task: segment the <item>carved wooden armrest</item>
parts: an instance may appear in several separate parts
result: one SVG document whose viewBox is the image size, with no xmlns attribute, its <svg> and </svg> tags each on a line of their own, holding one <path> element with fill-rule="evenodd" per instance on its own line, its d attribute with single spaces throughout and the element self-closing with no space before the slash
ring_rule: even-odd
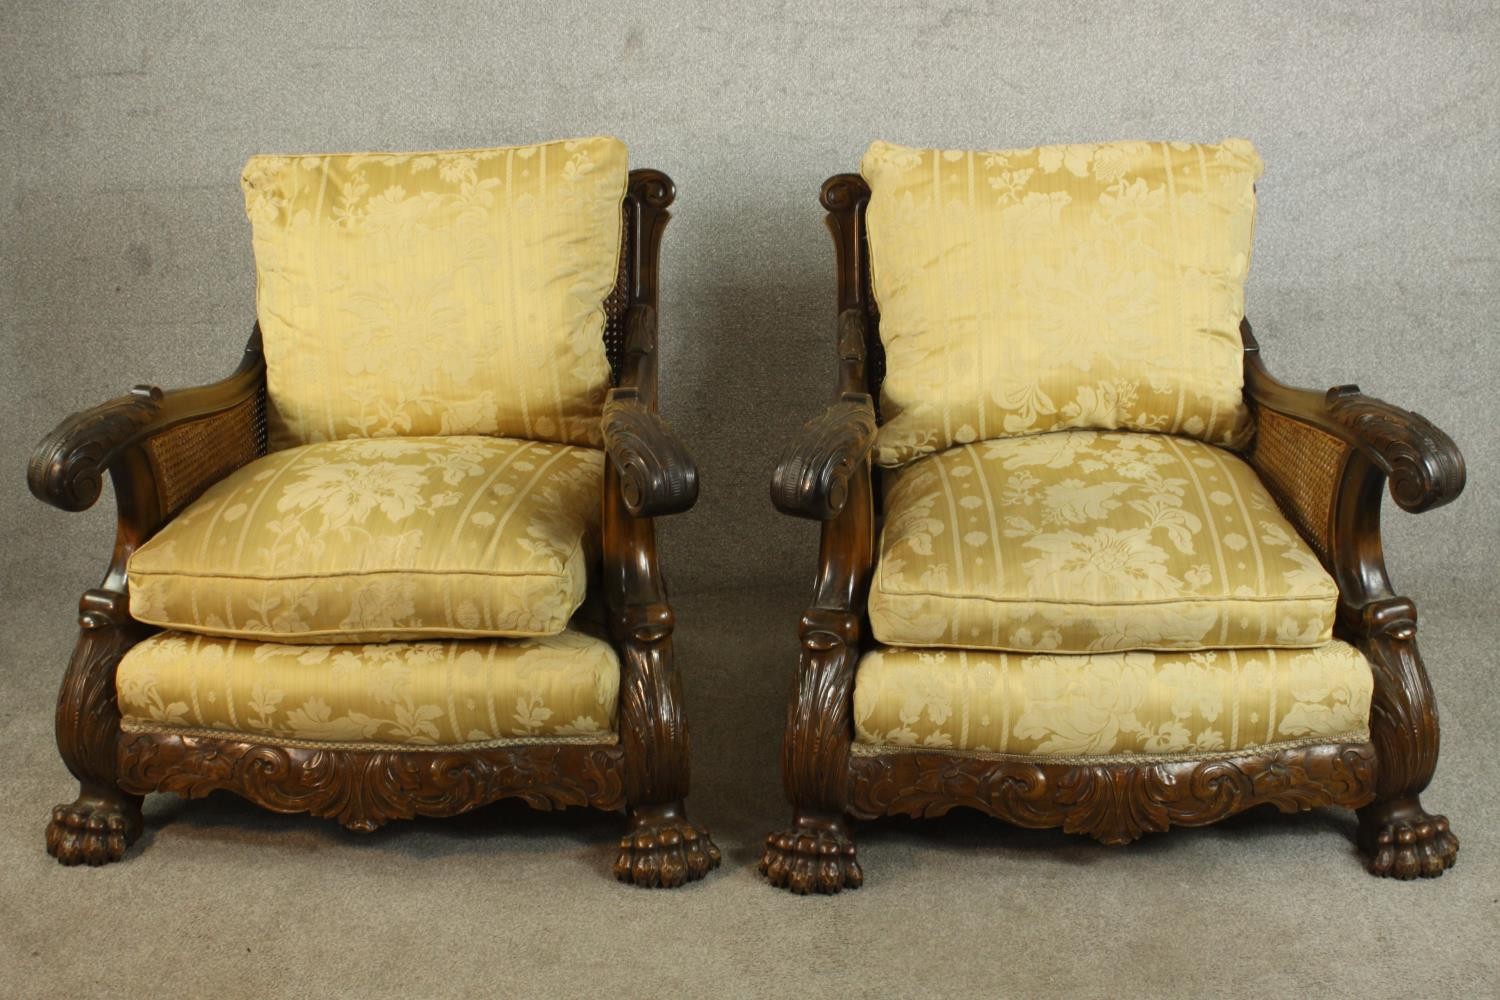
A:
<svg viewBox="0 0 1500 1000">
<path fill-rule="evenodd" d="M 698 493 L 697 467 L 679 438 L 656 410 L 658 321 L 654 306 L 638 302 L 626 313 L 625 340 L 619 385 L 608 393 L 602 415 L 605 449 L 619 476 L 619 488 L 627 510 L 634 517 L 653 517 L 685 512 L 695 504 Z"/>
<path fill-rule="evenodd" d="M 685 512 L 695 504 L 698 493 L 697 469 L 684 445 L 658 413 L 648 407 L 635 387 L 622 387 L 610 390 L 603 411 L 603 432 L 606 452 L 619 474 L 621 496 L 630 514 L 636 517 L 653 517 Z"/>
<path fill-rule="evenodd" d="M 1450 502 L 1460 494 L 1465 484 L 1465 461 L 1451 438 L 1420 415 L 1364 395 L 1353 385 L 1338 386 L 1325 392 L 1296 389 L 1279 382 L 1266 371 L 1248 324 L 1244 324 L 1245 353 L 1245 393 L 1255 412 L 1255 437 L 1246 456 L 1297 526 L 1336 572 L 1345 603 L 1353 608 L 1389 595 L 1379 554 L 1379 495 L 1386 486 L 1397 505 L 1410 512 L 1423 512 Z"/>
<path fill-rule="evenodd" d="M 127 513 L 147 531 L 169 518 L 217 480 L 265 452 L 264 366 L 256 333 L 236 371 L 224 380 L 203 386 L 165 392 L 153 386 L 139 385 L 126 395 L 67 417 L 37 445 L 28 465 L 28 483 L 34 496 L 65 511 L 83 511 L 99 499 L 106 470 L 114 477 L 123 516 Z"/>
<path fill-rule="evenodd" d="M 867 393 L 847 392 L 819 416 L 805 424 L 800 436 L 785 450 L 772 476 L 771 498 L 774 505 L 784 513 L 816 520 L 829 520 L 843 512 L 849 496 L 851 478 L 862 469 L 874 443 L 876 424 L 873 402 Z"/>
</svg>

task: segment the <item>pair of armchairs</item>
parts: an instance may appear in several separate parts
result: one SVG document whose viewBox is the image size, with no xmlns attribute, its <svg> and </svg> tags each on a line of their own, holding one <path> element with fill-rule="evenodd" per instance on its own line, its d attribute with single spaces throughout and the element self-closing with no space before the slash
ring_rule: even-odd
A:
<svg viewBox="0 0 1500 1000">
<path fill-rule="evenodd" d="M 972 806 L 1023 826 L 1059 826 L 1113 843 L 1261 805 L 1360 808 L 1360 838 L 1377 875 L 1438 875 L 1453 862 L 1457 840 L 1417 799 L 1436 763 L 1437 725 L 1409 601 L 1394 595 L 1381 563 L 1377 514 L 1384 483 L 1409 511 L 1440 505 L 1462 489 L 1463 465 L 1451 442 L 1419 417 L 1340 388 L 1325 395 L 1287 389 L 1265 374 L 1242 312 L 1258 160 L 1246 142 L 1211 146 L 1134 142 L 980 154 L 873 145 L 860 175 L 835 176 L 822 190 L 839 257 L 838 396 L 778 465 L 771 490 L 778 508 L 824 522 L 814 605 L 806 612 L 782 758 L 793 823 L 768 837 L 761 872 L 794 892 L 833 892 L 862 883 L 848 819 Z M 90 507 L 110 474 L 118 503 L 118 541 L 103 583 L 82 597 L 79 641 L 58 701 L 57 742 L 81 792 L 50 817 L 47 849 L 63 863 L 116 861 L 140 832 L 144 793 L 232 791 L 270 809 L 332 817 L 354 831 L 517 797 L 540 809 L 580 805 L 628 812 L 615 873 L 635 885 L 674 886 L 701 877 L 721 860 L 707 830 L 687 817 L 688 742 L 651 519 L 691 508 L 698 489 L 693 462 L 657 413 L 657 258 L 673 185 L 658 171 L 628 171 L 623 145 L 601 138 L 499 150 L 252 158 L 243 178 L 258 267 L 257 324 L 239 369 L 216 385 L 167 393 L 149 386 L 68 419 L 41 444 L 28 471 L 34 493 L 64 510 Z"/>
</svg>

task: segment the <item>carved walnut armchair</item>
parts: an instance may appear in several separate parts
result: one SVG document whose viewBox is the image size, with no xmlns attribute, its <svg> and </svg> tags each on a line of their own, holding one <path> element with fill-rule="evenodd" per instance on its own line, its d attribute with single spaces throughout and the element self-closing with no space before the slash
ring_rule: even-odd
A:
<svg viewBox="0 0 1500 1000">
<path fill-rule="evenodd" d="M 801 655 L 789 703 L 782 760 L 792 824 L 768 837 L 759 870 L 793 892 L 833 893 L 863 883 L 849 821 L 890 815 L 935 816 L 962 805 L 1024 827 L 1058 827 L 1116 845 L 1177 825 L 1204 825 L 1264 803 L 1288 812 L 1332 805 L 1358 810 L 1358 840 L 1376 876 L 1437 876 L 1454 863 L 1459 841 L 1419 800 L 1438 759 L 1438 722 L 1432 690 L 1416 644 L 1416 608 L 1394 590 L 1384 567 L 1378 519 L 1385 485 L 1403 510 L 1421 512 L 1454 500 L 1464 485 L 1464 463 L 1452 441 L 1422 417 L 1339 386 L 1326 393 L 1289 389 L 1267 374 L 1243 312 L 1241 292 L 1260 161 L 1247 142 L 1212 147 L 1127 143 L 980 154 L 872 147 L 860 175 L 835 175 L 821 189 L 838 266 L 837 398 L 787 449 L 770 486 L 779 510 L 823 523 L 816 586 L 800 625 Z M 1146 360 L 1128 358 L 1131 343 L 1148 343 Z M 1184 389 L 1182 359 L 1200 380 Z"/>
<path fill-rule="evenodd" d="M 673 617 L 657 561 L 652 518 L 688 510 L 697 499 L 696 467 L 657 411 L 657 254 L 675 190 L 662 172 L 627 169 L 619 141 L 594 139 L 497 150 L 252 159 L 245 176 L 247 208 L 255 227 L 259 319 L 237 371 L 211 386 L 167 392 L 149 386 L 69 418 L 41 442 L 27 472 L 34 495 L 65 511 L 88 509 L 110 475 L 118 506 L 118 536 L 104 581 L 81 598 L 80 637 L 57 702 L 57 745 L 80 785 L 79 798 L 52 811 L 46 848 L 63 864 L 116 862 L 142 831 L 142 796 L 165 790 L 193 799 L 224 788 L 269 809 L 333 818 L 350 830 L 372 831 L 392 819 L 456 814 L 510 796 L 542 809 L 582 806 L 629 812 L 615 875 L 641 886 L 675 886 L 701 877 L 721 859 L 706 830 L 687 819 L 688 741 L 672 647 Z"/>
</svg>

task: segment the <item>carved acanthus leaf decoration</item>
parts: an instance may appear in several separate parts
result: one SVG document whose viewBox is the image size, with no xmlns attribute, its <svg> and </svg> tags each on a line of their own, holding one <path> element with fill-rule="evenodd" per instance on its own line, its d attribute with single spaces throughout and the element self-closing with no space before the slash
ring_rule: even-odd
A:
<svg viewBox="0 0 1500 1000">
<path fill-rule="evenodd" d="M 1379 465 L 1388 475 L 1391 496 L 1399 506 L 1410 512 L 1421 512 L 1450 502 L 1460 494 L 1465 484 L 1466 472 L 1462 454 L 1450 437 L 1421 415 L 1361 394 L 1356 386 L 1339 386 L 1327 393 L 1329 412 L 1353 432 L 1379 456 Z"/>
<path fill-rule="evenodd" d="M 354 831 L 371 832 L 393 819 L 453 815 L 502 798 L 515 797 L 540 810 L 584 805 L 611 811 L 625 806 L 621 746 L 543 745 L 457 751 L 367 751 L 295 748 L 155 733 L 121 735 L 119 754 L 119 785 L 132 792 L 168 791 L 193 799 L 217 790 L 228 790 L 266 808 L 282 813 L 306 813 L 335 820 Z"/>
<path fill-rule="evenodd" d="M 1204 826 L 1256 805 L 1272 804 L 1285 813 L 1333 804 L 1355 809 L 1369 802 L 1375 794 L 1375 751 L 1369 744 L 1338 744 L 1283 749 L 1272 753 L 1215 760 L 1176 763 L 1075 765 L 989 759 L 929 752 L 896 752 L 875 756 L 851 756 L 848 811 L 860 819 L 900 813 L 916 817 L 941 815 L 958 806 L 971 807 L 1015 825 L 1035 828 L 1062 827 L 1066 832 L 1087 834 L 1107 844 L 1122 844 L 1173 826 Z"/>
</svg>

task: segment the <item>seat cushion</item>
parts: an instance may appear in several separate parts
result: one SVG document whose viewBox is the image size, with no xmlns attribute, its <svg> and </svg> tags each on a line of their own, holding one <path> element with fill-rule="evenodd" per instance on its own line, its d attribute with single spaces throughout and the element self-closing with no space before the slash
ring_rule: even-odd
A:
<svg viewBox="0 0 1500 1000">
<path fill-rule="evenodd" d="M 399 642 L 378 644 L 303 646 L 230 639 L 169 631 L 156 634 L 131 649 L 122 660 L 115 679 L 124 730 L 236 736 L 260 742 L 413 746 L 479 746 L 521 742 L 613 742 L 619 679 L 618 659 L 607 641 L 575 631 L 531 639 Z"/>
<path fill-rule="evenodd" d="M 252 157 L 242 179 L 257 268 L 257 304 L 267 366 L 269 429 L 273 448 L 341 438 L 389 435 L 488 434 L 593 446 L 600 444 L 598 420 L 609 374 L 603 339 L 604 301 L 617 282 L 628 165 L 625 146 L 613 138 L 589 138 L 518 147 L 434 152 Z"/>
<path fill-rule="evenodd" d="M 887 364 L 876 456 L 882 464 L 897 465 L 956 444 L 1063 428 L 1130 429 L 1181 434 L 1217 444 L 1235 444 L 1249 431 L 1242 391 L 1243 290 L 1251 251 L 1259 158 L 1248 141 L 1229 139 L 1218 145 L 1156 142 L 1120 142 L 984 152 L 907 148 L 876 141 L 861 164 L 872 193 L 866 217 L 872 276 Z"/>
<path fill-rule="evenodd" d="M 593 449 L 499 438 L 459 437 L 354 439 L 301 446 L 265 456 L 217 483 L 131 556 L 128 566 L 132 615 L 145 622 L 199 633 L 294 642 L 340 642 L 438 636 L 528 636 L 560 633 L 585 596 L 588 567 L 596 550 L 602 491 L 602 453 Z"/>
<path fill-rule="evenodd" d="M 1284 517 L 1249 465 L 1226 451 L 1188 439 L 1149 434 L 1069 431 L 956 447 L 889 473 L 885 521 L 868 606 L 874 635 L 884 644 L 1034 651 L 1091 652 L 1113 650 L 1320 646 L 1330 638 L 1338 590 L 1314 554 Z"/>
<path fill-rule="evenodd" d="M 1120 652 L 1078 655 L 1024 654 L 955 650 L 880 648 L 865 654 L 857 668 L 854 705 L 857 742 L 873 746 L 921 747 L 1038 756 L 1198 755 L 1268 747 L 1291 742 L 1366 742 L 1373 681 L 1368 663 L 1356 649 L 1337 640 L 1309 650 L 1248 649 L 1193 652 Z"/>
</svg>

